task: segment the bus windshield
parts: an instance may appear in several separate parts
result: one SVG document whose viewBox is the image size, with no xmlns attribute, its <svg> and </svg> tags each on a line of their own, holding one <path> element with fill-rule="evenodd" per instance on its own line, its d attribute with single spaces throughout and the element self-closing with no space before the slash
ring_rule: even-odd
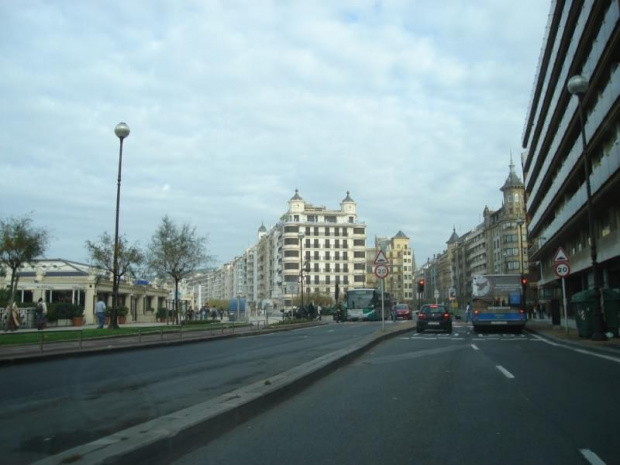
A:
<svg viewBox="0 0 620 465">
<path fill-rule="evenodd" d="M 352 309 L 358 309 L 363 308 L 374 307 L 375 302 L 374 295 L 375 292 L 374 289 L 358 289 L 354 290 L 349 290 L 347 293 L 347 308 Z"/>
</svg>

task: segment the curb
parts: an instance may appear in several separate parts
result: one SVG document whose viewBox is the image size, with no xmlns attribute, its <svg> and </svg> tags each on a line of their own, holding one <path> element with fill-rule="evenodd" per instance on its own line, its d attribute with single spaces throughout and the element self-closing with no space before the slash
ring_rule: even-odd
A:
<svg viewBox="0 0 620 465">
<path fill-rule="evenodd" d="M 107 353 L 114 353 L 163 347 L 180 345 L 239 337 L 245 337 L 271 333 L 318 326 L 325 323 L 309 323 L 311 324 L 287 325 L 286 327 L 235 333 L 192 337 L 182 338 L 170 340 L 146 342 L 117 346 L 108 345 L 104 346 L 81 349 L 77 348 L 74 351 L 70 349 L 54 352 L 52 348 L 49 352 L 27 354 L 25 355 L 16 354 L 11 356 L 0 357 L 0 367 L 39 362 L 50 360 L 76 358 Z M 111 337 L 105 340 L 115 339 L 120 340 L 115 338 Z M 123 336 L 118 336 L 122 339 Z"/>
<path fill-rule="evenodd" d="M 57 465 L 65 463 L 84 464 L 168 464 L 225 433 L 278 403 L 307 388 L 314 382 L 354 359 L 381 342 L 413 330 L 408 327 L 389 332 L 370 335 L 348 347 L 310 361 L 290 370 L 222 395 L 216 398 L 146 422 L 36 462 L 37 465 Z"/>
</svg>

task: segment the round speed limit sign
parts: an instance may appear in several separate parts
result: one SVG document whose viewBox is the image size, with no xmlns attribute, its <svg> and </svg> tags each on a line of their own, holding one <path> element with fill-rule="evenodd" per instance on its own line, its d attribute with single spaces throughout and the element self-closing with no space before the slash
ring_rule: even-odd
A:
<svg viewBox="0 0 620 465">
<path fill-rule="evenodd" d="M 560 278 L 564 278 L 570 275 L 570 267 L 568 263 L 564 262 L 560 262 L 555 264 L 554 271 L 557 277 Z"/>
<path fill-rule="evenodd" d="M 389 273 L 389 271 L 386 265 L 377 265 L 375 269 L 375 275 L 380 279 L 384 279 Z"/>
</svg>

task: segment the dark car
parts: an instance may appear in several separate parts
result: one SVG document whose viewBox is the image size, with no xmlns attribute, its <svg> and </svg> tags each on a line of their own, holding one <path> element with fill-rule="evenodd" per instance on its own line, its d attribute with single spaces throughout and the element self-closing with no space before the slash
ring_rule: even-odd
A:
<svg viewBox="0 0 620 465">
<path fill-rule="evenodd" d="M 412 311 L 409 305 L 407 304 L 395 304 L 394 307 L 393 311 L 395 312 L 395 316 L 397 319 L 400 318 L 411 320 L 412 318 Z"/>
<path fill-rule="evenodd" d="M 446 331 L 448 333 L 452 333 L 452 321 L 450 313 L 445 305 L 435 304 L 426 304 L 428 305 L 423 305 L 418 314 L 416 327 L 416 331 L 419 333 L 427 329 L 442 330 Z"/>
</svg>

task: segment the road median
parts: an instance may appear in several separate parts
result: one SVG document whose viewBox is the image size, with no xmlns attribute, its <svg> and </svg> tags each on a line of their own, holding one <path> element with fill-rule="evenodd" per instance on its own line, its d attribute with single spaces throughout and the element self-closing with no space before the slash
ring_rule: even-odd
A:
<svg viewBox="0 0 620 465">
<path fill-rule="evenodd" d="M 310 384 L 352 360 L 382 341 L 412 330 L 413 325 L 405 324 L 391 327 L 360 339 L 348 347 L 309 361 L 299 366 L 277 375 L 266 378 L 213 399 L 140 424 L 36 462 L 39 465 L 58 465 L 67 463 L 82 464 L 165 464 L 181 457 L 210 440 L 214 439 L 281 401 L 307 388 Z"/>
</svg>

